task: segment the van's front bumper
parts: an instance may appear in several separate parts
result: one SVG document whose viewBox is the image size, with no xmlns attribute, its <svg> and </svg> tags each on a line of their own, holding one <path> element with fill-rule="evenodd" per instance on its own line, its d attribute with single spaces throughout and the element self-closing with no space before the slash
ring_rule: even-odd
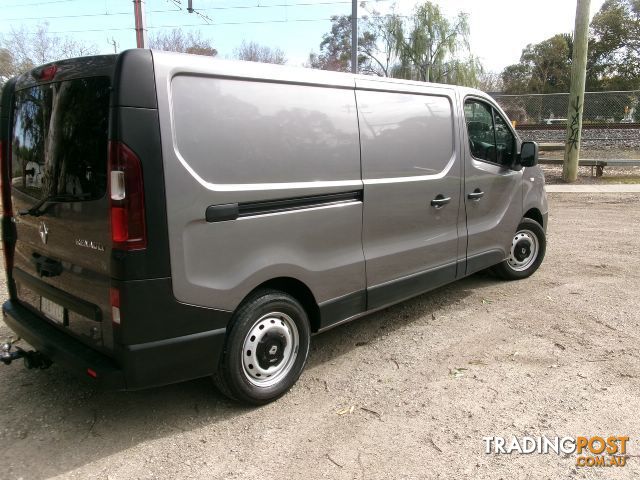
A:
<svg viewBox="0 0 640 480">
<path fill-rule="evenodd" d="M 216 371 L 218 361 L 223 350 L 226 329 L 222 328 L 163 340 L 117 347 L 112 358 L 93 349 L 59 329 L 16 301 L 9 300 L 3 304 L 2 309 L 5 323 L 22 339 L 54 362 L 62 365 L 72 372 L 98 383 L 108 389 L 123 390 L 133 390 L 179 382 L 210 375 Z"/>
</svg>

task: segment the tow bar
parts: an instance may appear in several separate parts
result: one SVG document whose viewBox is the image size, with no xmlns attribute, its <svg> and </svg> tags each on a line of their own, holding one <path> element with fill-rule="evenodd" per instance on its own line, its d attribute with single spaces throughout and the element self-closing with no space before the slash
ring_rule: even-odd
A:
<svg viewBox="0 0 640 480">
<path fill-rule="evenodd" d="M 22 358 L 25 366 L 28 369 L 45 369 L 51 366 L 52 363 L 50 359 L 39 352 L 35 351 L 26 351 L 16 346 L 15 351 L 11 351 L 13 344 L 20 340 L 18 339 L 15 340 L 11 339 L 0 344 L 0 360 L 6 365 L 10 365 L 15 360 Z"/>
</svg>

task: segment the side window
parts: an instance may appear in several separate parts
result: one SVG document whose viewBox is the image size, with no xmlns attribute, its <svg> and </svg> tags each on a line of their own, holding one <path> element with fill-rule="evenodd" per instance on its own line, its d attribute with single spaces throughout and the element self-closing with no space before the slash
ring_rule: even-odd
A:
<svg viewBox="0 0 640 480">
<path fill-rule="evenodd" d="M 514 159 L 515 149 L 515 139 L 507 124 L 497 111 L 490 106 L 480 101 L 468 100 L 465 104 L 464 109 L 468 132 L 471 153 L 475 158 L 507 166 L 511 165 Z"/>
<path fill-rule="evenodd" d="M 491 107 L 481 102 L 473 100 L 465 102 L 464 110 L 467 127 L 471 153 L 475 158 L 492 162 L 496 162 L 496 148 Z"/>
<path fill-rule="evenodd" d="M 514 159 L 514 152 L 515 138 L 503 118 L 494 109 L 495 128 L 496 148 L 497 162 L 502 165 L 511 165 Z"/>
</svg>

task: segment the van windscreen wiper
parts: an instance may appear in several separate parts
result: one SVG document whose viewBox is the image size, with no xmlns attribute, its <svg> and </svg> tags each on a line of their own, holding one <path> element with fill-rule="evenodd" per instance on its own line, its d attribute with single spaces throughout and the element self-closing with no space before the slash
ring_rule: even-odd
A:
<svg viewBox="0 0 640 480">
<path fill-rule="evenodd" d="M 46 196 L 40 200 L 35 204 L 28 209 L 24 211 L 19 212 L 19 215 L 31 215 L 37 217 L 45 213 L 46 209 L 40 210 L 42 206 L 49 202 L 60 201 L 65 201 L 80 200 L 86 198 L 90 196 L 90 194 L 86 193 L 84 194 L 58 194 L 50 195 Z"/>
</svg>

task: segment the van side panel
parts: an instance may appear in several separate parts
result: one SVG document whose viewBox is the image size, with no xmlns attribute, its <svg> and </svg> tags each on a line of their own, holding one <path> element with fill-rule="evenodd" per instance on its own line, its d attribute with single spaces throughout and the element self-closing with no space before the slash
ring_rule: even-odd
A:
<svg viewBox="0 0 640 480">
<path fill-rule="evenodd" d="M 153 52 L 157 84 L 164 166 L 173 292 L 180 302 L 232 311 L 249 292 L 264 281 L 279 277 L 291 277 L 308 285 L 318 304 L 365 290 L 364 260 L 361 243 L 362 208 L 358 127 L 353 85 L 319 86 L 263 79 L 260 75 L 273 72 L 268 66 L 216 61 L 205 57 L 177 56 L 162 52 Z M 337 202 L 332 194 L 344 193 Z M 230 68 L 236 76 L 229 79 Z"/>
</svg>

